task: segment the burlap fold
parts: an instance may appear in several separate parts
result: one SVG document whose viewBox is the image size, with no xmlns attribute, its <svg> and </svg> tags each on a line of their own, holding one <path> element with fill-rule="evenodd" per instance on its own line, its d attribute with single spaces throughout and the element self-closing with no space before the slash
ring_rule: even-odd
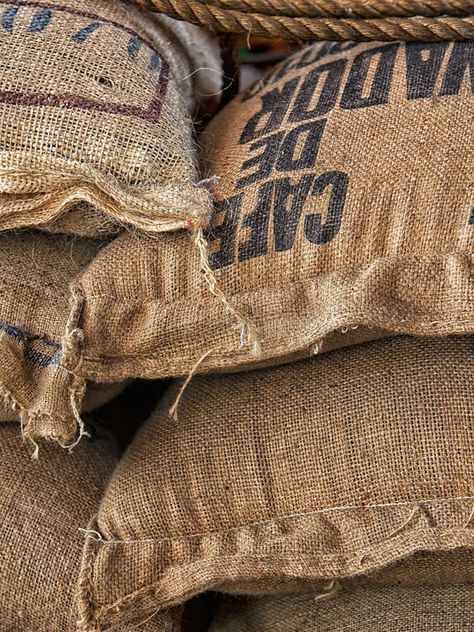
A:
<svg viewBox="0 0 474 632">
<path fill-rule="evenodd" d="M 209 632 L 316 632 L 366 632 L 370 630 L 377 632 L 470 632 L 474 626 L 474 586 L 466 584 L 409 588 L 394 586 L 379 588 L 359 588 L 335 590 L 324 593 L 304 593 L 296 596 L 275 598 L 265 598 L 235 601 L 228 600 L 221 608 Z"/>
<path fill-rule="evenodd" d="M 112 234 L 124 227 L 139 228 L 152 232 L 187 227 L 191 221 L 203 222 L 210 211 L 209 195 L 205 187 L 198 186 L 191 116 L 197 102 L 219 92 L 221 79 L 219 62 L 214 45 L 197 27 L 176 23 L 168 17 L 148 14 L 129 3 L 103 0 L 88 2 L 81 0 L 39 2 L 32 0 L 16 3 L 3 0 L 0 4 L 0 49 L 1 53 L 0 112 L 2 143 L 0 154 L 0 230 L 36 225 L 48 231 L 88 235 Z"/>
<path fill-rule="evenodd" d="M 157 241 L 126 234 L 105 249 L 78 285 L 77 292 L 84 305 L 80 324 L 85 333 L 83 375 L 96 380 L 115 380 L 134 374 L 149 378 L 185 374 L 203 357 L 199 370 L 226 370 L 282 362 L 391 333 L 429 336 L 474 333 L 474 310 L 472 177 L 474 156 L 471 134 L 474 112 L 472 73 L 473 43 L 316 44 L 297 53 L 224 109 L 201 137 L 209 177 L 214 176 L 215 211 L 209 231 L 209 260 L 219 287 L 233 306 L 257 328 L 262 354 L 253 356 L 232 314 L 219 296 L 211 296 L 205 276 L 196 274 L 202 263 L 187 234 L 163 235 Z"/>
<path fill-rule="evenodd" d="M 113 476 L 86 541 L 79 597 L 86 610 L 81 631 L 106 630 L 157 609 L 182 602 L 194 594 L 210 589 L 249 593 L 282 592 L 335 579 L 375 573 L 380 584 L 383 571 L 394 577 L 393 564 L 403 559 L 406 565 L 397 576 L 423 575 L 427 564 L 416 553 L 444 554 L 459 548 L 473 549 L 472 420 L 473 338 L 464 336 L 441 339 L 414 339 L 401 337 L 356 346 L 286 366 L 239 375 L 195 377 L 182 397 L 177 421 L 169 419 L 169 407 L 176 395 L 176 385 L 153 417 L 144 425 Z M 445 583 L 460 575 L 462 564 L 445 564 Z"/>
</svg>

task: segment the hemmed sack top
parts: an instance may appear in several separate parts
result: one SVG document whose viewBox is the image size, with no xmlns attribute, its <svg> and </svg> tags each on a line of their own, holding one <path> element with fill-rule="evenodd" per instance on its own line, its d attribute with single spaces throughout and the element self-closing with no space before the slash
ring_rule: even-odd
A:
<svg viewBox="0 0 474 632">
<path fill-rule="evenodd" d="M 417 339 L 399 337 L 340 350 L 286 366 L 241 374 L 197 377 L 189 385 L 182 398 L 177 421 L 169 418 L 169 408 L 180 385 L 173 387 L 157 411 L 141 429 L 114 474 L 86 538 L 79 596 L 85 610 L 81 631 L 107 630 L 115 625 L 135 622 L 158 609 L 184 602 L 193 595 L 210 589 L 239 593 L 285 592 L 333 580 L 375 573 L 392 572 L 391 565 L 400 560 L 406 561 L 405 575 L 420 574 L 426 564 L 415 555 L 421 552 L 434 553 L 473 548 L 472 415 L 473 338 Z M 445 564 L 446 581 L 450 582 L 449 569 L 459 576 L 459 566 Z"/>
</svg>

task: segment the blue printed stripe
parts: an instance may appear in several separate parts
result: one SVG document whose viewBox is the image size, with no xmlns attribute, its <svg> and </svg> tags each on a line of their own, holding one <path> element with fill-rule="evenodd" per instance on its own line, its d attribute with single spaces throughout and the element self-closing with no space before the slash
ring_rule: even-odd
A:
<svg viewBox="0 0 474 632">
<path fill-rule="evenodd" d="M 21 328 L 0 322 L 0 331 L 2 331 L 22 344 L 24 356 L 29 363 L 42 367 L 47 367 L 53 365 L 59 365 L 61 358 L 61 349 L 60 345 L 44 338 L 43 336 L 28 336 Z M 33 344 L 41 344 L 51 349 L 51 354 L 45 353 L 33 347 Z"/>
<path fill-rule="evenodd" d="M 159 71 L 161 68 L 161 59 L 160 55 L 156 52 L 152 51 L 149 67 L 152 72 Z"/>
<path fill-rule="evenodd" d="M 1 27 L 9 33 L 13 33 L 13 29 L 14 21 L 19 10 L 19 6 L 12 6 L 6 8 L 2 14 L 1 19 Z"/>
<path fill-rule="evenodd" d="M 90 35 L 94 32 L 101 26 L 101 22 L 93 22 L 88 25 L 79 31 L 74 35 L 72 39 L 77 43 L 81 44 L 85 42 Z"/>
<path fill-rule="evenodd" d="M 51 10 L 46 8 L 41 8 L 34 14 L 28 30 L 28 32 L 33 33 L 38 33 L 43 31 L 49 24 L 51 20 L 53 15 Z"/>
<path fill-rule="evenodd" d="M 136 60 L 143 42 L 138 36 L 134 36 L 129 40 L 127 48 L 128 53 L 129 57 L 133 60 Z"/>
</svg>

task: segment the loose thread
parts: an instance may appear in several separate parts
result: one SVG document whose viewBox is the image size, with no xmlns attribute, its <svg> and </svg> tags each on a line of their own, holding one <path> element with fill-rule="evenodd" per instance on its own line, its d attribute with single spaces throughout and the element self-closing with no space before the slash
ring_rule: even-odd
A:
<svg viewBox="0 0 474 632">
<path fill-rule="evenodd" d="M 87 437 L 90 438 L 90 434 L 85 429 L 85 425 L 80 415 L 79 410 L 76 399 L 77 389 L 73 387 L 70 390 L 70 403 L 74 418 L 78 425 L 78 435 L 75 441 L 69 445 L 65 445 L 59 441 L 59 445 L 70 452 L 79 444 L 83 437 Z M 85 387 L 83 384 L 82 389 L 82 395 Z"/>
<path fill-rule="evenodd" d="M 471 522 L 474 517 L 474 505 L 471 510 L 470 514 L 467 521 L 466 522 L 463 526 L 463 528 L 467 528 Z"/>
<path fill-rule="evenodd" d="M 314 356 L 318 355 L 321 351 L 322 347 L 322 340 L 318 340 L 311 345 L 310 350 L 310 354 Z"/>
<path fill-rule="evenodd" d="M 342 588 L 341 583 L 335 578 L 331 580 L 327 586 L 323 587 L 323 592 L 319 593 L 314 596 L 314 601 L 319 601 L 334 597 Z"/>
<path fill-rule="evenodd" d="M 398 527 L 387 535 L 384 539 L 385 540 L 391 539 L 392 538 L 399 533 L 412 521 L 419 509 L 418 505 L 416 505 L 413 509 L 408 518 Z"/>
<path fill-rule="evenodd" d="M 254 324 L 247 319 L 244 314 L 234 307 L 219 287 L 214 273 L 210 267 L 208 259 L 208 245 L 204 235 L 202 226 L 197 226 L 191 222 L 193 227 L 192 234 L 193 241 L 198 249 L 200 260 L 200 265 L 206 282 L 212 294 L 221 301 L 229 313 L 231 313 L 237 322 L 236 328 L 240 331 L 240 349 L 249 345 L 252 355 L 261 355 L 261 350 L 260 337 L 257 329 Z"/>
<path fill-rule="evenodd" d="M 130 626 L 127 627 L 127 631 L 128 630 L 136 629 L 142 626 L 146 623 L 150 621 L 160 612 L 161 608 L 158 608 L 158 609 L 145 619 L 134 625 Z"/>
<path fill-rule="evenodd" d="M 33 438 L 29 437 L 29 441 L 33 444 L 34 448 L 34 450 L 31 456 L 31 460 L 35 461 L 38 460 L 39 456 L 39 445 Z"/>
<path fill-rule="evenodd" d="M 103 540 L 102 535 L 97 531 L 92 529 L 80 528 L 79 527 L 79 532 L 83 533 L 85 538 L 90 538 L 94 540 L 99 542 Z"/>
<path fill-rule="evenodd" d="M 186 379 L 183 383 L 180 389 L 174 402 L 169 411 L 170 416 L 174 421 L 178 421 L 178 407 L 181 399 L 190 382 L 196 373 L 199 368 L 208 356 L 215 352 L 215 349 L 211 349 L 202 355 L 192 368 Z"/>
</svg>

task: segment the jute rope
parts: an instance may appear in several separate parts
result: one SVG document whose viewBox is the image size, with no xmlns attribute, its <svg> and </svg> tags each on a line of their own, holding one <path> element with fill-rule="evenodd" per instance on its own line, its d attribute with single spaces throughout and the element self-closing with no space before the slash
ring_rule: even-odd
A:
<svg viewBox="0 0 474 632">
<path fill-rule="evenodd" d="M 140 4 L 150 9 L 164 13 L 178 19 L 205 26 L 217 32 L 248 33 L 253 35 L 298 40 L 347 40 L 358 41 L 377 40 L 381 41 L 402 40 L 436 41 L 441 40 L 474 40 L 474 0 L 274 0 L 135 0 Z"/>
</svg>

